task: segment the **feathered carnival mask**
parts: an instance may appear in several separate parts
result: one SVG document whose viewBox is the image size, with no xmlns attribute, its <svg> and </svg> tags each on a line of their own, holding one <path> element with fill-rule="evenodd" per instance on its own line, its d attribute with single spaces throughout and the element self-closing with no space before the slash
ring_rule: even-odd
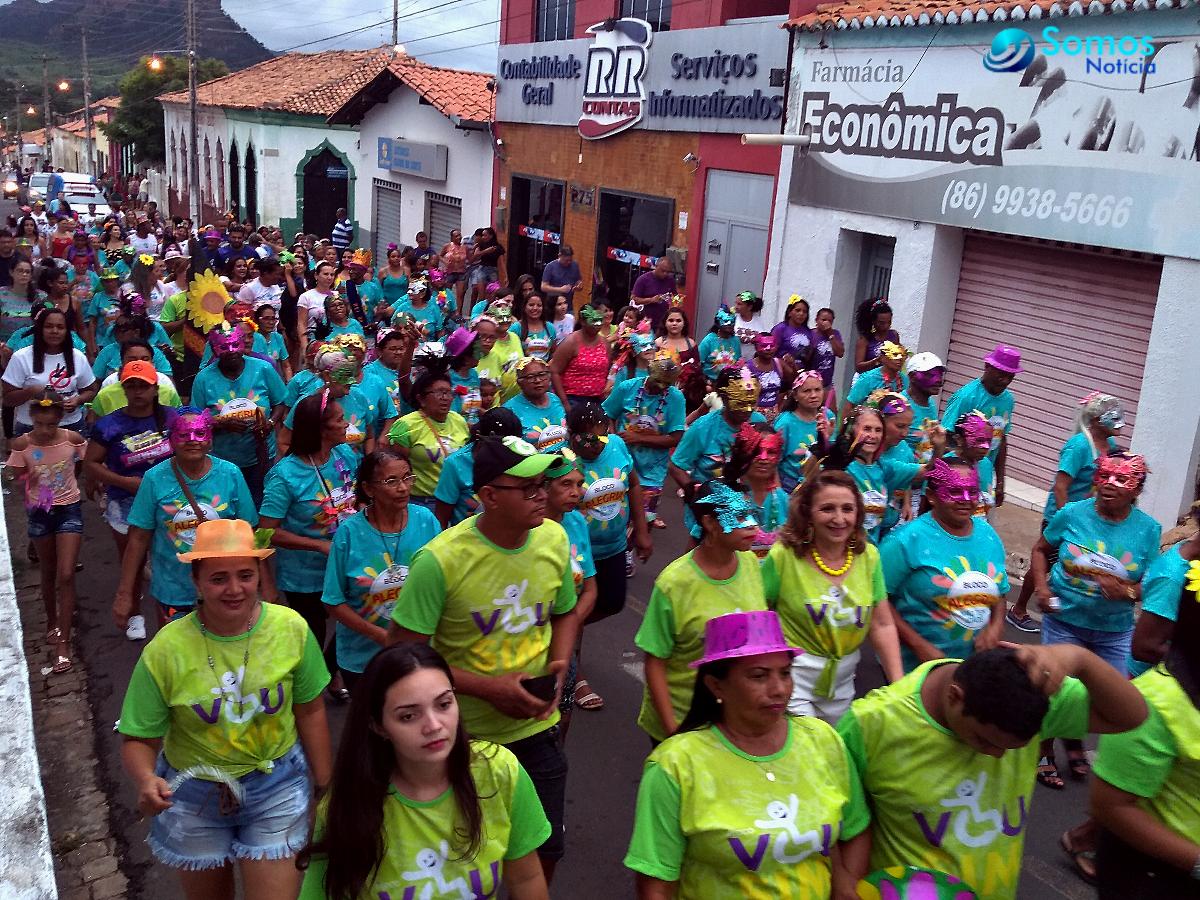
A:
<svg viewBox="0 0 1200 900">
<path fill-rule="evenodd" d="M 735 448 L 740 447 L 756 459 L 771 459 L 778 460 L 782 453 L 782 436 L 774 431 L 761 431 L 748 421 L 743 423 L 735 438 Z"/>
<path fill-rule="evenodd" d="M 317 354 L 314 361 L 314 369 L 330 383 L 344 385 L 353 385 L 357 379 L 357 364 L 355 358 L 345 350 L 339 347 L 327 347 Z"/>
<path fill-rule="evenodd" d="M 602 324 L 604 316 L 602 311 L 591 305 L 584 305 L 580 311 L 580 318 L 585 325 L 598 326 Z"/>
<path fill-rule="evenodd" d="M 1144 457 L 1138 454 L 1119 453 L 1108 456 L 1099 457 L 1096 462 L 1096 467 L 1093 477 L 1093 482 L 1097 487 L 1110 484 L 1123 489 L 1141 489 L 1150 471 L 1147 466 Z"/>
<path fill-rule="evenodd" d="M 891 341 L 883 341 L 879 347 L 879 353 L 883 356 L 892 361 L 903 361 L 907 356 L 907 350 L 904 346 Z"/>
<path fill-rule="evenodd" d="M 944 460 L 939 458 L 934 461 L 927 478 L 927 489 L 940 501 L 946 503 L 962 503 L 978 504 L 980 493 L 978 473 L 974 467 L 967 468 L 948 465 Z"/>
<path fill-rule="evenodd" d="M 901 393 L 880 389 L 871 393 L 866 400 L 866 405 L 878 410 L 883 416 L 888 417 L 902 414 L 911 408 L 908 400 Z"/>
<path fill-rule="evenodd" d="M 141 317 L 147 315 L 148 307 L 146 299 L 139 293 L 134 292 L 126 295 L 119 301 L 119 307 L 122 313 L 127 316 Z"/>
<path fill-rule="evenodd" d="M 778 342 L 775 336 L 767 333 L 763 333 L 756 336 L 753 340 L 753 344 L 755 351 L 764 355 L 769 356 L 774 355 L 778 346 Z"/>
<path fill-rule="evenodd" d="M 348 351 L 358 351 L 365 354 L 367 348 L 363 337 L 355 333 L 346 332 L 348 333 L 342 333 L 332 338 L 329 343 L 336 347 Z"/>
<path fill-rule="evenodd" d="M 756 509 L 743 495 L 720 481 L 708 481 L 708 494 L 693 501 L 693 505 L 702 508 L 701 512 L 711 512 L 716 518 L 720 527 L 724 533 L 729 533 L 735 529 L 748 527 L 753 528 L 759 527 Z"/>
<path fill-rule="evenodd" d="M 678 377 L 680 372 L 679 356 L 677 352 L 668 348 L 659 348 L 649 364 L 649 378 L 661 384 L 673 384 Z"/>
<path fill-rule="evenodd" d="M 957 434 L 962 436 L 967 448 L 989 450 L 993 439 L 993 428 L 982 411 L 974 410 L 961 416 L 956 423 L 954 429 Z"/>
<path fill-rule="evenodd" d="M 244 327 L 241 323 L 233 324 L 223 322 L 221 326 L 213 328 L 208 334 L 207 339 L 214 356 L 219 357 L 224 354 L 239 353 L 243 351 L 242 339 L 244 332 Z"/>
<path fill-rule="evenodd" d="M 370 269 L 373 260 L 373 256 L 370 250 L 364 249 L 356 249 L 352 255 L 349 265 L 350 266 L 364 271 Z"/>
<path fill-rule="evenodd" d="M 748 412 L 754 409 L 758 401 L 760 393 L 760 386 L 758 381 L 750 370 L 743 366 L 720 392 L 725 402 L 732 411 L 739 412 Z"/>
<path fill-rule="evenodd" d="M 731 327 L 735 324 L 736 319 L 734 313 L 726 307 L 722 305 L 715 314 L 714 321 L 718 328 Z"/>
</svg>

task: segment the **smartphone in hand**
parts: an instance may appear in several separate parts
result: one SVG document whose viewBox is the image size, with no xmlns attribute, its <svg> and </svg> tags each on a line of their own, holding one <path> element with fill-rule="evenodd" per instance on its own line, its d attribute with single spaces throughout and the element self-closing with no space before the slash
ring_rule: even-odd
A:
<svg viewBox="0 0 1200 900">
<path fill-rule="evenodd" d="M 554 699 L 557 689 L 557 674 L 548 674 L 542 676 L 521 680 L 521 685 L 527 692 L 541 700 L 549 702 Z"/>
</svg>

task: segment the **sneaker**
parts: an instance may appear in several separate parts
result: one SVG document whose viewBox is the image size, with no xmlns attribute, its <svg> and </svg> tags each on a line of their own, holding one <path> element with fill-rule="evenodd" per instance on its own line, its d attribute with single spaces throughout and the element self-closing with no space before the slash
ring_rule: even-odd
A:
<svg viewBox="0 0 1200 900">
<path fill-rule="evenodd" d="M 126 631 L 126 635 L 129 640 L 135 641 L 144 640 L 146 637 L 146 629 L 143 615 L 132 615 L 129 620 Z"/>
<path fill-rule="evenodd" d="M 627 578 L 632 578 L 636 571 L 636 564 L 633 550 L 625 550 L 625 569 Z"/>
<path fill-rule="evenodd" d="M 1015 628 L 1023 632 L 1030 633 L 1036 633 L 1040 631 L 1040 627 L 1036 621 L 1027 614 L 1019 616 L 1014 613 L 1015 607 L 1009 607 L 1005 617 L 1006 622 Z"/>
</svg>

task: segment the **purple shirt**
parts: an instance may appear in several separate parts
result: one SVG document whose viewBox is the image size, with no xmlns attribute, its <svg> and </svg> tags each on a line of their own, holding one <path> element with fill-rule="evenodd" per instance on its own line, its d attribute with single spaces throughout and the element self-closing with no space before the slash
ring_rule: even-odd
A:
<svg viewBox="0 0 1200 900">
<path fill-rule="evenodd" d="M 637 278 L 632 288 L 632 299 L 639 301 L 643 307 L 643 314 L 650 319 L 652 330 L 658 330 L 668 311 L 668 303 L 657 299 L 663 295 L 672 296 L 676 290 L 676 280 L 673 274 L 660 278 L 652 271 L 644 273 Z"/>
<path fill-rule="evenodd" d="M 834 352 L 831 341 L 814 328 L 811 333 L 814 347 L 814 369 L 820 373 L 825 387 L 828 388 L 832 386 L 835 363 L 837 358 Z M 839 340 L 843 339 L 839 330 L 833 329 L 830 333 L 831 337 L 836 336 Z"/>
<path fill-rule="evenodd" d="M 815 333 L 807 327 L 796 328 L 784 321 L 776 325 L 771 332 L 777 342 L 777 356 L 791 355 L 801 368 L 811 364 L 809 358 L 814 340 Z"/>
</svg>

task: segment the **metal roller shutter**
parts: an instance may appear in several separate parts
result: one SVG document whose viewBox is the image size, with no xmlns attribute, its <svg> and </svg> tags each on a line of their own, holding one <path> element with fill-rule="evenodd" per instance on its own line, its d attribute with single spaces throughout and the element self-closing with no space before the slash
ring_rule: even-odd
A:
<svg viewBox="0 0 1200 900">
<path fill-rule="evenodd" d="M 427 204 L 427 230 L 430 246 L 439 251 L 448 242 L 451 230 L 461 230 L 461 199 L 432 192 L 426 192 Z"/>
<path fill-rule="evenodd" d="M 1053 482 L 1061 446 L 1073 431 L 1079 399 L 1096 389 L 1115 395 L 1123 402 L 1129 422 L 1120 439 L 1124 447 L 1131 440 L 1161 271 L 1161 261 L 1144 261 L 977 234 L 966 235 L 948 356 L 945 397 L 982 372 L 982 360 L 998 342 L 1019 347 L 1025 372 L 1012 383 L 1015 405 L 1007 462 L 1007 474 L 1034 487 L 1047 488 Z"/>
<path fill-rule="evenodd" d="M 402 247 L 404 246 L 401 236 L 401 191 L 399 185 L 376 178 L 373 183 L 373 215 L 372 232 L 374 244 L 373 250 L 376 268 L 386 262 L 386 249 L 389 243 L 395 243 Z"/>
</svg>

